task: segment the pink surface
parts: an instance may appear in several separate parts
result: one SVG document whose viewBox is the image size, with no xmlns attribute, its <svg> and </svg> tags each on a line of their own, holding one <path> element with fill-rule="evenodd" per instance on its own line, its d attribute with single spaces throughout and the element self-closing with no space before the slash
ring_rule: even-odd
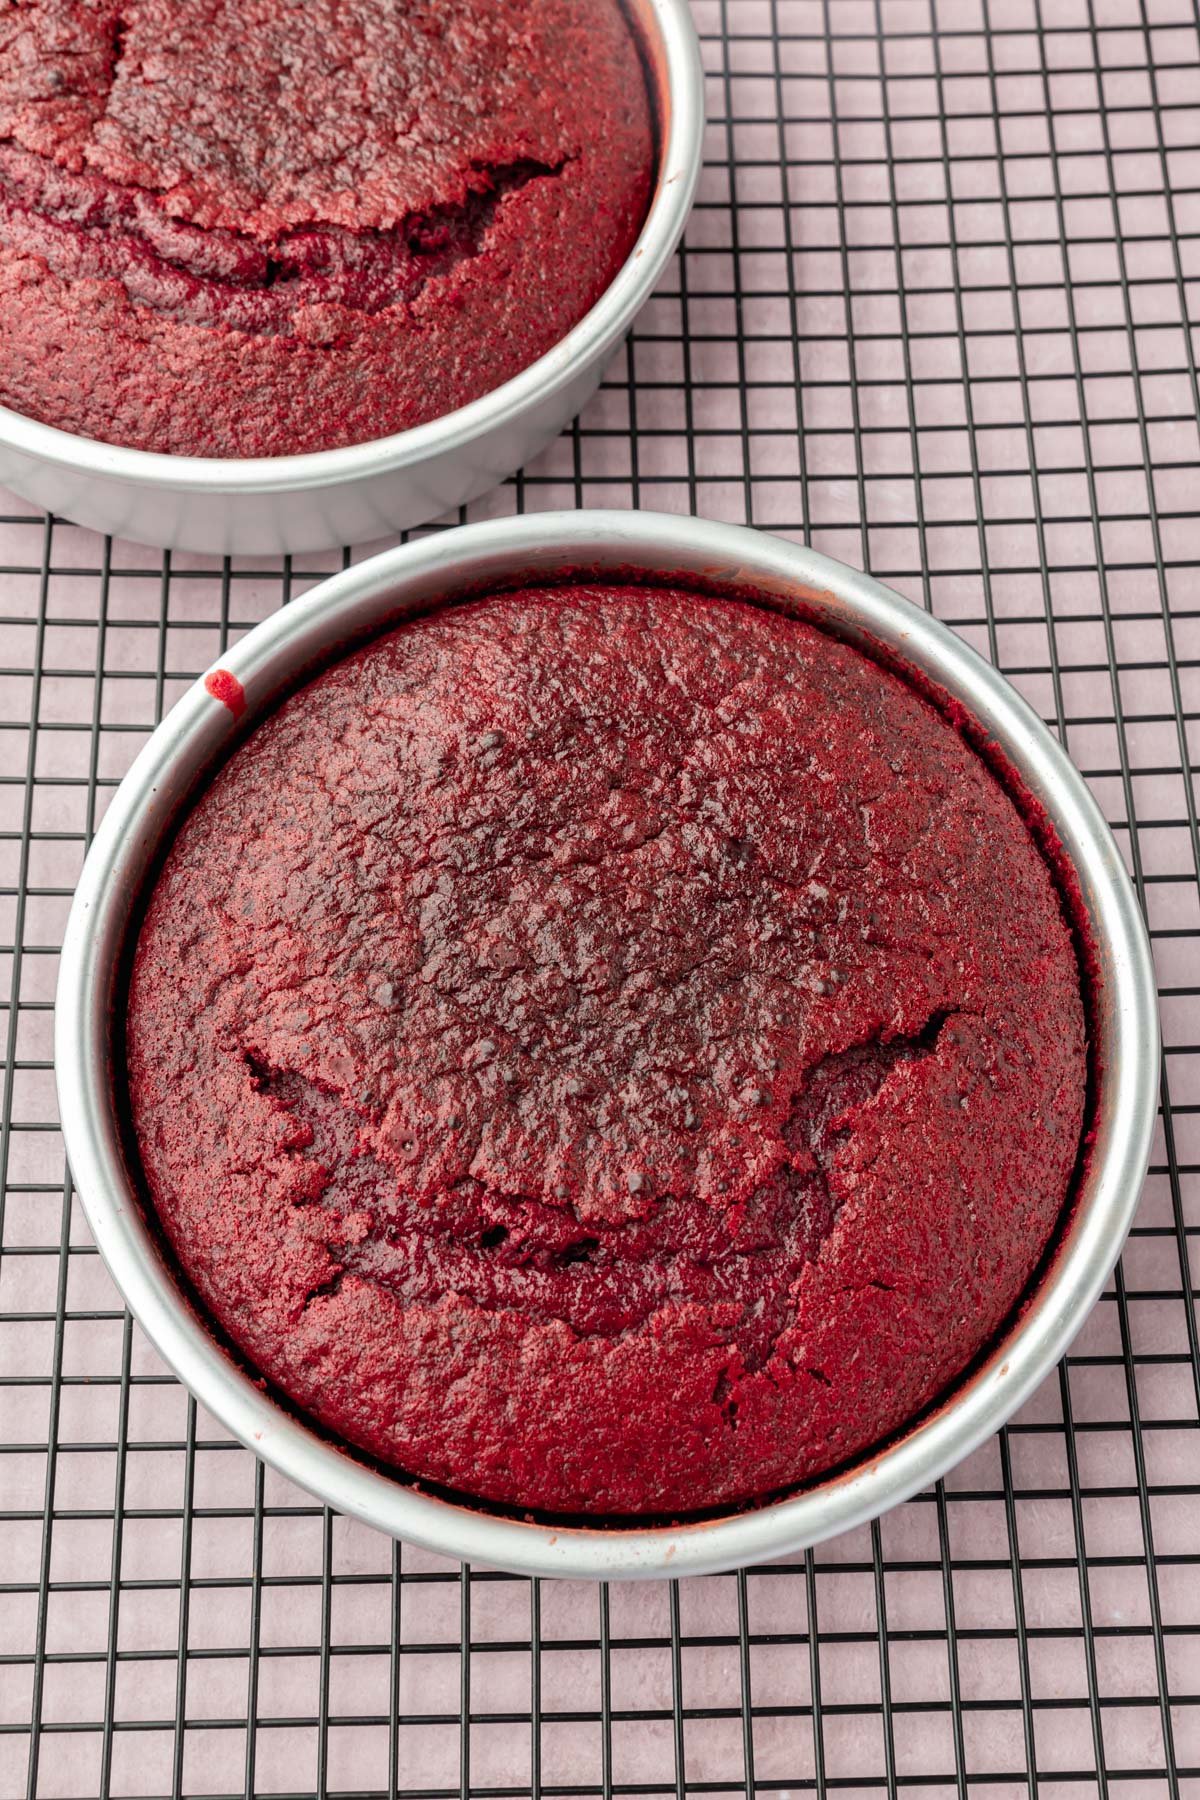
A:
<svg viewBox="0 0 1200 1800">
<path fill-rule="evenodd" d="M 1162 987 L 1168 1109 L 1122 1276 L 1086 1323 L 1071 1357 L 1011 1426 L 931 1494 L 785 1568 L 668 1586 L 599 1590 L 471 1574 L 320 1513 L 199 1416 L 123 1316 L 64 1184 L 49 1059 L 55 952 L 89 826 L 158 714 L 230 638 L 339 563 L 338 555 L 235 565 L 113 544 L 0 501 L 0 753 L 0 935 L 12 991 L 0 1292 L 0 1795 L 315 1794 L 745 1793 L 748 1769 L 768 1794 L 978 1793 L 1044 1796 L 1200 1797 L 1200 1434 L 1196 1346 L 1200 1243 L 1200 898 L 1193 768 L 1200 703 L 1200 460 L 1194 331 L 1200 295 L 1200 34 L 1190 0 L 942 0 L 936 41 L 926 0 L 696 0 L 709 78 L 708 166 L 686 247 L 577 430 L 472 513 L 592 503 L 692 510 L 782 530 L 888 579 L 990 653 L 1067 740 L 1143 881 Z M 460 1728 L 466 1628 L 470 1726 Z"/>
</svg>

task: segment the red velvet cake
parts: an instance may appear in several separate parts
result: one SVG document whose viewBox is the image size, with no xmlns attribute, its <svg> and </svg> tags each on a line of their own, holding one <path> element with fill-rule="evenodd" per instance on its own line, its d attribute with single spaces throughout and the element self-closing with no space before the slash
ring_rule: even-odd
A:
<svg viewBox="0 0 1200 1800">
<path fill-rule="evenodd" d="M 550 349 L 593 305 L 628 256 L 646 213 L 654 173 L 650 105 L 637 47 L 619 0 L 426 0 L 404 5 L 328 0 L 25 0 L 0 9 L 0 402 L 44 422 L 105 441 L 159 451 L 242 457 L 317 450 L 378 438 L 442 415 L 498 386 Z"/>
<path fill-rule="evenodd" d="M 757 1498 L 817 1475 L 895 1433 L 959 1377 L 1019 1301 L 1069 1196 L 1085 1110 L 1085 1016 L 1076 951 L 1051 872 L 1015 803 L 953 724 L 902 680 L 818 629 L 757 605 L 676 591 L 579 587 L 511 594 L 435 611 L 332 666 L 252 732 L 185 817 L 151 896 L 133 966 L 127 1037 L 131 1115 L 152 1203 L 199 1298 L 251 1364 L 332 1432 L 408 1473 L 490 1501 L 562 1513 L 673 1514 Z"/>
</svg>

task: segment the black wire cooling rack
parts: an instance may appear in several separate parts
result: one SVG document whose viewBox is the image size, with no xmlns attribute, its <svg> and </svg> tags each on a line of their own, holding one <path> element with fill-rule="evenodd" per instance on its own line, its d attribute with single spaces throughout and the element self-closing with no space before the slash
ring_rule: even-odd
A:
<svg viewBox="0 0 1200 1800">
<path fill-rule="evenodd" d="M 1200 1796 L 1200 1123 L 1200 832 L 1194 779 L 1200 718 L 1200 394 L 1193 320 L 1200 316 L 1200 36 L 1194 0 L 939 0 L 838 0 L 695 0 L 708 74 L 707 169 L 685 247 L 582 420 L 538 461 L 471 512 L 599 503 L 697 511 L 796 535 L 891 582 L 952 624 L 1006 670 L 1070 748 L 1116 828 L 1152 927 L 1167 1047 L 1153 1169 L 1122 1267 L 1066 1361 L 1008 1428 L 932 1492 L 804 1558 L 735 1576 L 627 1588 L 535 1582 L 449 1565 L 317 1508 L 234 1446 L 170 1378 L 119 1305 L 74 1204 L 55 1121 L 49 1042 L 57 944 L 87 840 L 117 780 L 164 707 L 237 634 L 342 561 L 166 558 L 33 515 L 11 500 L 0 518 L 0 930 L 9 976 L 0 1174 L 0 1796 L 349 1795 L 401 1797 L 824 1794 Z"/>
</svg>

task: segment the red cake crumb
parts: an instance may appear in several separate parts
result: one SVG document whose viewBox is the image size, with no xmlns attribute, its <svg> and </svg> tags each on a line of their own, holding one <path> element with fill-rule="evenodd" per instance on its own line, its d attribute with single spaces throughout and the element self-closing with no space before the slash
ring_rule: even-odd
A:
<svg viewBox="0 0 1200 1800">
<path fill-rule="evenodd" d="M 222 668 L 211 671 L 205 678 L 204 685 L 209 695 L 225 706 L 236 720 L 244 713 L 246 702 L 244 689 L 240 681 L 228 671 Z"/>
<path fill-rule="evenodd" d="M 1085 1111 L 1085 1017 L 1077 958 L 1051 874 L 1011 798 L 950 723 L 900 679 L 816 628 L 755 605 L 657 589 L 578 587 L 511 594 L 432 612 L 329 668 L 249 736 L 185 818 L 152 894 L 133 963 L 127 1038 L 132 1117 L 152 1204 L 201 1300 L 250 1362 L 333 1433 L 409 1473 L 491 1501 L 561 1513 L 673 1514 L 754 1499 L 817 1475 L 892 1435 L 953 1383 L 1019 1301 L 1068 1197 Z"/>
<path fill-rule="evenodd" d="M 242 457 L 319 450 L 381 437 L 442 415 L 505 382 L 556 344 L 599 298 L 631 251 L 648 205 L 654 168 L 650 105 L 637 47 L 618 0 L 427 0 L 401 6 L 313 0 L 26 0 L 0 9 L 0 402 L 47 423 L 105 441 L 158 451 Z"/>
</svg>

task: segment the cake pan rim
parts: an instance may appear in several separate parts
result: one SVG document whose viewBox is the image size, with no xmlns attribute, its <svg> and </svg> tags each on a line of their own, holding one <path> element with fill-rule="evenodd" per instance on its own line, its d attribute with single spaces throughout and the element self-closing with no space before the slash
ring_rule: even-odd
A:
<svg viewBox="0 0 1200 1800">
<path fill-rule="evenodd" d="M 108 1050 L 111 987 L 139 886 L 195 772 L 219 757 L 243 726 L 199 678 L 159 727 L 118 787 L 89 853 L 67 923 L 56 1006 L 55 1059 L 63 1133 L 76 1185 L 100 1253 L 153 1343 L 201 1402 L 242 1442 L 326 1503 L 433 1550 L 531 1574 L 608 1578 L 704 1572 L 778 1559 L 870 1518 L 942 1475 L 1011 1416 L 1063 1352 L 1097 1298 L 1125 1239 L 1149 1156 L 1158 1074 L 1157 1005 L 1147 933 L 1114 839 L 1077 771 L 1014 688 L 948 628 L 881 584 L 803 546 L 745 528 L 664 514 L 583 512 L 521 516 L 457 528 L 390 551 L 335 576 L 259 625 L 220 659 L 244 690 L 249 718 L 347 642 L 464 589 L 585 570 L 701 577 L 709 587 L 758 588 L 783 603 L 791 593 L 840 635 L 874 644 L 934 681 L 984 727 L 1043 808 L 1081 885 L 1101 977 L 1094 1002 L 1101 1068 L 1092 1151 L 1062 1243 L 1018 1317 L 975 1372 L 936 1409 L 877 1453 L 787 1499 L 684 1526 L 560 1526 L 493 1513 L 419 1490 L 368 1465 L 271 1399 L 219 1344 L 185 1300 L 143 1217 L 123 1161 Z"/>
</svg>

